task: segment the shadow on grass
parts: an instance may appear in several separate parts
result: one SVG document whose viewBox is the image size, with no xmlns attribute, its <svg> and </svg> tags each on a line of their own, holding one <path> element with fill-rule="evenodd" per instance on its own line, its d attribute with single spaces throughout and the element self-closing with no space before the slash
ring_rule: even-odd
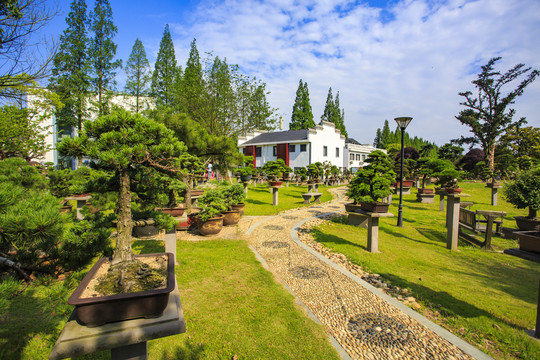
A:
<svg viewBox="0 0 540 360">
<path fill-rule="evenodd" d="M 367 246 L 362 245 L 354 243 L 337 236 L 324 233 L 316 229 L 312 229 L 311 235 L 312 235 L 316 242 L 323 244 L 323 245 L 328 244 L 344 245 L 348 245 L 363 249 L 367 251 Z"/>
<path fill-rule="evenodd" d="M 484 317 L 493 322 L 500 322 L 512 327 L 525 331 L 527 328 L 518 325 L 510 322 L 505 319 L 495 316 L 491 313 L 475 306 L 465 301 L 457 299 L 447 292 L 441 291 L 436 291 L 430 288 L 415 282 L 408 281 L 394 274 L 384 273 L 380 273 L 381 276 L 390 280 L 395 285 L 408 288 L 413 291 L 417 298 L 428 302 L 444 316 L 449 317 L 459 316 L 465 318 L 475 318 Z"/>
<path fill-rule="evenodd" d="M 135 240 L 132 244 L 132 248 L 141 254 L 147 254 L 164 252 L 164 246 L 162 241 L 154 240 Z"/>
</svg>

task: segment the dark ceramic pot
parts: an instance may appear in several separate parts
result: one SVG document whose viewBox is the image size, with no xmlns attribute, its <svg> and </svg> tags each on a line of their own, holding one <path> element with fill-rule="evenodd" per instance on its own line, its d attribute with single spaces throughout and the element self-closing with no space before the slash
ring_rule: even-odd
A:
<svg viewBox="0 0 540 360">
<path fill-rule="evenodd" d="M 349 212 L 353 212 L 357 210 L 361 209 L 361 204 L 347 203 L 346 202 L 345 207 L 346 211 Z"/>
<path fill-rule="evenodd" d="M 445 188 L 444 191 L 449 194 L 457 194 L 462 192 L 462 189 L 460 188 Z"/>
<path fill-rule="evenodd" d="M 516 224 L 519 229 L 519 230 L 526 231 L 540 231 L 540 220 L 533 219 L 521 216 L 515 216 L 514 218 L 516 222 Z"/>
<path fill-rule="evenodd" d="M 378 202 L 374 203 L 370 203 L 362 202 L 361 205 L 361 209 L 368 212 L 380 213 L 384 213 L 388 212 L 389 206 L 389 204 L 385 203 Z"/>
<path fill-rule="evenodd" d="M 91 327 L 102 325 L 106 323 L 139 318 L 148 318 L 157 317 L 162 314 L 168 303 L 169 295 L 175 288 L 174 261 L 174 255 L 171 253 L 155 254 L 136 255 L 135 258 L 152 257 L 166 255 L 167 259 L 167 284 L 165 288 L 132 293 L 86 298 L 81 297 L 84 291 L 98 270 L 104 263 L 109 261 L 109 258 L 102 258 L 93 266 L 73 293 L 68 300 L 68 304 L 75 306 L 78 320 L 86 326 Z"/>
<path fill-rule="evenodd" d="M 240 176 L 240 180 L 243 182 L 247 182 L 251 180 L 252 179 L 252 175 L 251 174 L 249 175 L 242 175 Z"/>
<path fill-rule="evenodd" d="M 223 221 L 224 215 L 218 215 L 218 216 L 211 218 L 204 222 L 203 223 L 199 217 L 197 217 L 197 225 L 199 233 L 204 236 L 208 236 L 218 234 L 222 230 L 223 226 Z"/>
<path fill-rule="evenodd" d="M 434 189 L 428 188 L 420 188 L 419 190 L 418 188 L 418 193 L 421 194 L 432 194 L 434 193 Z"/>
<path fill-rule="evenodd" d="M 160 211 L 164 214 L 166 214 L 170 215 L 174 217 L 178 217 L 183 215 L 184 213 L 185 207 L 184 209 L 184 204 L 178 204 L 178 206 L 173 208 L 157 208 L 156 210 Z"/>
</svg>

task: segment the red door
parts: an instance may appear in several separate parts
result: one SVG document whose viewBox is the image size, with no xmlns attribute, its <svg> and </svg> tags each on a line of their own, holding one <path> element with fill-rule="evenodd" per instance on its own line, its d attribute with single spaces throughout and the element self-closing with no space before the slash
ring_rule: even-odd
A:
<svg viewBox="0 0 540 360">
<path fill-rule="evenodd" d="M 288 145 L 287 143 L 285 144 L 278 144 L 277 147 L 277 158 L 279 159 L 283 159 L 286 165 L 289 166 L 289 152 Z"/>
</svg>

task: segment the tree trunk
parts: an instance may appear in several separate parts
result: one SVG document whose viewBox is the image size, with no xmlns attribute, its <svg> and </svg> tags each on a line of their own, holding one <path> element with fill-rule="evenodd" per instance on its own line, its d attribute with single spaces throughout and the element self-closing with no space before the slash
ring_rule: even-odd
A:
<svg viewBox="0 0 540 360">
<path fill-rule="evenodd" d="M 485 158 L 488 165 L 489 169 L 493 174 L 494 170 L 494 162 L 495 148 L 495 144 L 494 144 L 487 147 L 486 146 L 485 153 Z"/>
<path fill-rule="evenodd" d="M 119 175 L 120 179 L 120 183 L 119 196 L 117 204 L 118 215 L 117 224 L 117 236 L 116 247 L 113 254 L 112 265 L 124 262 L 133 261 L 134 259 L 134 255 L 131 246 L 131 236 L 133 225 L 131 213 L 131 203 L 130 180 L 127 170 L 122 170 Z"/>
<path fill-rule="evenodd" d="M 185 185 L 186 183 L 185 199 L 186 207 L 186 211 L 187 213 L 191 213 L 192 208 L 191 203 L 192 205 L 191 196 L 191 189 L 192 191 L 191 184 L 191 179 L 188 178 L 184 180 Z"/>
<path fill-rule="evenodd" d="M 529 211 L 528 218 L 535 219 L 537 215 L 537 211 L 533 209 L 529 205 Z"/>
</svg>

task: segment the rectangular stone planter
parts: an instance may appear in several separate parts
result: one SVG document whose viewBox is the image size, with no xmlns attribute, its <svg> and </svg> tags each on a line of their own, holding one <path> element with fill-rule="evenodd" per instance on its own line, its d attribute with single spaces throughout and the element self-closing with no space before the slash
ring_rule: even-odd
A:
<svg viewBox="0 0 540 360">
<path fill-rule="evenodd" d="M 520 231 L 515 233 L 518 238 L 519 246 L 520 250 L 533 252 L 540 253 L 540 232 L 536 231 Z"/>
<path fill-rule="evenodd" d="M 68 304 L 75 306 L 78 319 L 81 323 L 90 327 L 94 327 L 107 323 L 138 318 L 150 318 L 160 316 L 163 312 L 168 303 L 169 295 L 175 288 L 174 257 L 173 253 L 167 253 L 163 254 L 153 254 L 137 255 L 136 258 L 153 257 L 167 255 L 167 284 L 165 288 L 132 293 L 86 298 L 82 298 L 82 294 L 96 274 L 98 270 L 109 258 L 102 258 L 95 264 L 72 294 L 68 300 Z"/>
</svg>

